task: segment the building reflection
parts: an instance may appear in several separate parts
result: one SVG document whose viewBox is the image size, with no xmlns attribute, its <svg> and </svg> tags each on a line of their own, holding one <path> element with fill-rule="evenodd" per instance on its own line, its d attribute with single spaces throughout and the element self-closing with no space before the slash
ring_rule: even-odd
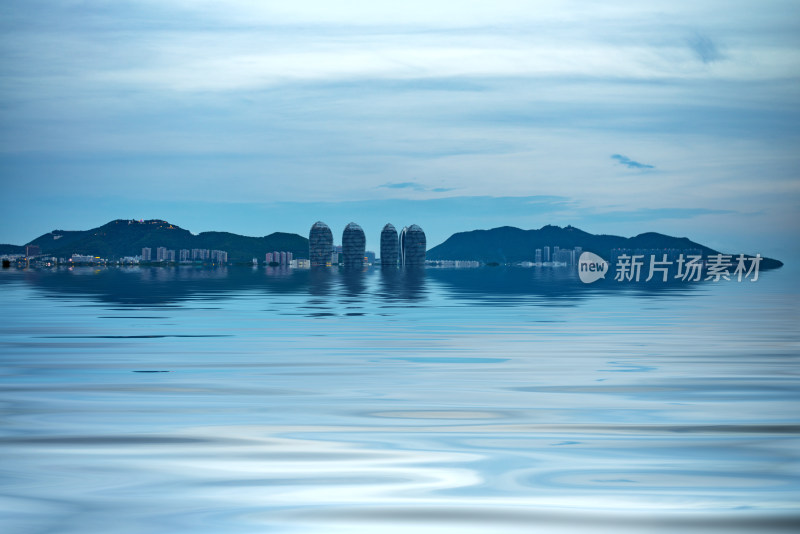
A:
<svg viewBox="0 0 800 534">
<path fill-rule="evenodd" d="M 318 296 L 327 296 L 332 293 L 333 275 L 331 268 L 321 267 L 313 267 L 307 271 L 307 287 L 309 295 Z"/>
<path fill-rule="evenodd" d="M 271 267 L 255 270 L 249 267 L 209 268 L 197 267 L 78 267 L 72 268 L 9 270 L 0 271 L 0 284 L 24 281 L 53 298 L 71 298 L 78 295 L 123 305 L 167 305 L 195 299 L 217 299 L 233 293 L 261 294 L 265 297 L 274 294 L 309 296 L 334 310 L 345 301 L 348 305 L 360 300 L 361 304 L 394 302 L 399 303 L 421 301 L 434 294 L 449 299 L 486 300 L 496 302 L 529 302 L 532 297 L 544 305 L 561 305 L 578 302 L 602 294 L 617 294 L 621 292 L 644 297 L 694 293 L 707 285 L 703 283 L 639 284 L 621 284 L 613 281 L 602 281 L 589 285 L 581 283 L 576 274 L 565 270 L 484 267 L 472 269 L 408 267 L 403 268 L 351 269 L 325 267 L 306 269 Z"/>
<path fill-rule="evenodd" d="M 345 267 L 339 271 L 338 275 L 341 285 L 344 290 L 344 295 L 348 297 L 357 297 L 363 295 L 367 289 L 366 278 L 368 275 L 365 268 L 357 269 L 353 267 Z"/>
<path fill-rule="evenodd" d="M 380 276 L 378 290 L 379 297 L 388 300 L 420 300 L 426 297 L 426 271 L 424 267 L 418 266 L 411 266 L 404 268 L 384 268 L 379 271 Z"/>
</svg>

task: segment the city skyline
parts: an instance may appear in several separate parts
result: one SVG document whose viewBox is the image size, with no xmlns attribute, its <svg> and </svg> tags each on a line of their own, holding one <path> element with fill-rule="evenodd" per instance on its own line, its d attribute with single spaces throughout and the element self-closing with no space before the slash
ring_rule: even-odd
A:
<svg viewBox="0 0 800 534">
<path fill-rule="evenodd" d="M 173 245 L 156 247 L 155 262 L 196 261 L 228 262 L 228 251 L 192 246 L 199 240 L 206 243 L 221 239 L 235 250 L 235 262 L 255 263 L 266 253 L 266 264 L 286 253 L 290 259 L 275 262 L 288 265 L 296 252 L 301 260 L 308 251 L 308 264 L 358 266 L 375 263 L 376 252 L 365 249 L 365 232 L 357 223 L 351 222 L 343 230 L 341 244 L 336 245 L 332 231 L 325 223 L 318 221 L 311 227 L 308 240 L 297 234 L 277 233 L 259 238 L 216 232 L 196 234 L 163 220 L 131 220 L 117 219 L 97 228 L 67 233 L 58 230 L 41 236 L 26 246 L 3 247 L 9 257 L 63 258 L 87 253 L 94 258 L 153 261 L 152 248 L 145 243 L 166 241 Z M 572 226 L 562 227 L 548 225 L 537 230 L 526 230 L 508 226 L 485 230 L 457 232 L 443 243 L 430 248 L 434 262 L 455 260 L 490 264 L 549 265 L 574 265 L 585 245 L 594 251 L 605 251 L 615 257 L 622 250 L 651 253 L 666 253 L 672 260 L 674 255 L 682 252 L 696 255 L 733 254 L 753 257 L 753 254 L 719 252 L 689 239 L 652 232 L 643 233 L 631 238 L 609 235 L 595 235 Z M 424 263 L 428 252 L 425 232 L 416 224 L 405 226 L 399 234 L 391 223 L 386 223 L 380 233 L 380 257 L 393 256 L 399 265 Z M 765 259 L 765 269 L 783 266 L 782 261 L 755 253 Z M 141 256 L 132 256 L 134 245 L 139 242 Z M 288 244 L 290 248 L 282 253 L 280 247 Z"/>
<path fill-rule="evenodd" d="M 315 267 L 340 264 L 347 268 L 359 268 L 370 263 L 369 258 L 376 258 L 375 251 L 366 249 L 366 233 L 360 225 L 354 222 L 348 223 L 343 230 L 340 244 L 336 246 L 331 228 L 323 221 L 317 221 L 310 227 L 308 241 L 309 245 L 308 252 L 310 266 Z M 379 234 L 381 266 L 417 266 L 424 265 L 426 252 L 426 237 L 422 228 L 415 224 L 406 227 L 398 234 L 392 223 L 386 223 Z M 392 260 L 387 259 L 392 256 Z"/>
</svg>

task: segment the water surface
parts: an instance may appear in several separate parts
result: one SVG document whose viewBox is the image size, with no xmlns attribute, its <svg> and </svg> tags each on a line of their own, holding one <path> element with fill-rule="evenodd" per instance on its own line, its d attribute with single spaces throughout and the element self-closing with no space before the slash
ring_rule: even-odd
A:
<svg viewBox="0 0 800 534">
<path fill-rule="evenodd" d="M 1 350 L 0 511 L 5 532 L 234 532 L 530 532 L 536 529 L 552 532 L 796 531 L 800 522 L 800 407 L 798 290 L 788 269 L 762 273 L 760 281 L 655 286 L 583 285 L 564 271 L 501 268 L 350 272 L 266 269 L 77 268 L 69 271 L 0 271 Z"/>
</svg>

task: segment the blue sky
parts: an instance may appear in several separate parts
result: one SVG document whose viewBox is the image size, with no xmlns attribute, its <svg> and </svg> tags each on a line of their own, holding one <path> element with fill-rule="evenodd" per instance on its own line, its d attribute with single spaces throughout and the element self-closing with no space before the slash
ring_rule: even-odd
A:
<svg viewBox="0 0 800 534">
<path fill-rule="evenodd" d="M 800 9 L 795 2 L 663 2 L 638 6 L 628 2 L 279 2 L 179 0 L 67 1 L 8 0 L 0 6 L 0 211 L 0 242 L 23 243 L 53 229 L 86 229 L 116 218 L 162 218 L 195 232 L 214 229 L 258 236 L 282 230 L 306 235 L 314 220 L 327 221 L 338 238 L 348 221 L 361 223 L 373 249 L 383 223 L 422 225 L 432 246 L 456 231 L 510 225 L 526 228 L 572 224 L 590 232 L 629 235 L 650 231 L 686 236 L 718 249 L 761 253 L 775 257 L 800 256 L 796 236 L 800 203 Z"/>
</svg>

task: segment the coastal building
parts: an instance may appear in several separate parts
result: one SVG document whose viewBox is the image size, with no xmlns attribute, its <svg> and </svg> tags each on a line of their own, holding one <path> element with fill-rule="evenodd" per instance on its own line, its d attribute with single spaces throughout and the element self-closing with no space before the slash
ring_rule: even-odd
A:
<svg viewBox="0 0 800 534">
<path fill-rule="evenodd" d="M 38 256 L 41 254 L 41 250 L 39 246 L 35 245 L 28 245 L 25 247 L 26 251 L 26 257 L 33 257 Z"/>
<path fill-rule="evenodd" d="M 192 261 L 205 261 L 210 259 L 210 251 L 207 249 L 192 249 Z"/>
<path fill-rule="evenodd" d="M 342 247 L 343 263 L 346 268 L 363 268 L 365 259 L 365 247 L 366 241 L 364 231 L 358 224 L 351 222 L 345 228 L 342 237 Z"/>
<path fill-rule="evenodd" d="M 538 248 L 536 249 L 535 250 L 535 258 L 534 263 L 537 264 L 541 264 L 542 262 L 542 249 Z"/>
<path fill-rule="evenodd" d="M 265 263 L 269 265 L 270 264 L 285 265 L 291 265 L 293 258 L 293 253 L 289 251 L 275 251 L 266 253 L 265 258 Z"/>
<path fill-rule="evenodd" d="M 143 247 L 142 250 L 141 257 L 141 261 L 147 262 L 152 261 L 152 252 L 151 248 L 147 247 Z"/>
<path fill-rule="evenodd" d="M 75 264 L 90 264 L 101 263 L 105 261 L 98 257 L 91 255 L 85 255 L 74 253 L 71 257 L 69 261 Z"/>
<path fill-rule="evenodd" d="M 400 258 L 400 262 L 402 266 L 419 266 L 424 265 L 425 261 L 426 247 L 426 237 L 423 230 L 416 223 L 408 227 L 404 227 L 400 234 L 399 240 Z"/>
<path fill-rule="evenodd" d="M 191 251 L 188 249 L 181 249 L 179 254 L 179 258 L 181 262 L 186 262 L 190 261 L 191 257 Z"/>
<path fill-rule="evenodd" d="M 157 251 L 156 261 L 160 262 L 162 261 L 166 261 L 167 259 L 167 251 L 166 247 L 159 247 L 158 246 Z"/>
<path fill-rule="evenodd" d="M 266 263 L 269 264 L 275 263 L 274 264 L 290 266 L 292 265 L 293 257 L 293 253 L 289 251 L 274 251 L 266 254 Z"/>
<path fill-rule="evenodd" d="M 311 228 L 309 236 L 309 260 L 312 267 L 325 266 L 330 263 L 333 250 L 333 238 L 331 230 L 325 223 L 318 221 Z"/>
<path fill-rule="evenodd" d="M 380 252 L 381 266 L 385 266 L 396 267 L 399 256 L 399 244 L 397 231 L 391 223 L 387 223 L 381 232 L 380 243 Z"/>
</svg>

